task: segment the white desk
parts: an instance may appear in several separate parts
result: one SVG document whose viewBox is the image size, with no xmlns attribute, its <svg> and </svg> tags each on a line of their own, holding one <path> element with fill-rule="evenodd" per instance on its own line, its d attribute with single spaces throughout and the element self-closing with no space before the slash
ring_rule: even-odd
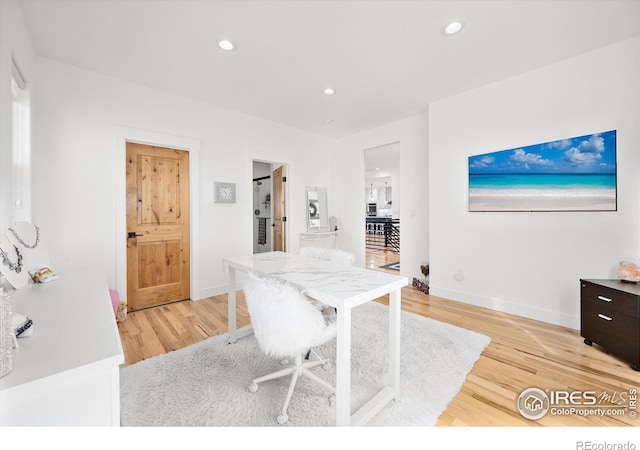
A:
<svg viewBox="0 0 640 450">
<path fill-rule="evenodd" d="M 229 340 L 232 344 L 238 338 L 251 333 L 251 326 L 236 330 L 236 271 L 254 271 L 262 275 L 271 276 L 288 281 L 309 296 L 337 309 L 336 411 L 336 426 L 355 426 L 365 424 L 390 401 L 399 396 L 400 384 L 400 310 L 401 288 L 409 283 L 407 277 L 347 266 L 337 266 L 332 263 L 289 253 L 277 252 L 271 252 L 241 257 L 230 257 L 223 260 L 224 266 L 229 274 L 228 306 L 229 310 Z M 389 293 L 389 383 L 383 389 L 352 415 L 351 410 L 351 309 L 380 297 Z"/>
<path fill-rule="evenodd" d="M 119 366 L 125 360 L 104 274 L 99 269 L 83 269 L 73 272 L 61 273 L 59 279 L 46 284 L 31 284 L 14 292 L 11 297 L 12 310 L 33 319 L 33 336 L 19 339 L 19 348 L 13 351 L 13 370 L 0 379 L 0 426 L 57 426 L 61 425 L 80 426 L 120 426 L 120 414 Z"/>
</svg>

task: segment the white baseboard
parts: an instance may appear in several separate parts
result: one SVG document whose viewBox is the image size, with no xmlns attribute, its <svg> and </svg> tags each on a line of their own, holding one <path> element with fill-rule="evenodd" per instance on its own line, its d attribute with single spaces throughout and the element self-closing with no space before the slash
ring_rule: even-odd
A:
<svg viewBox="0 0 640 450">
<path fill-rule="evenodd" d="M 514 303 L 498 299 L 489 298 L 430 285 L 428 294 L 469 304 L 523 317 L 565 327 L 576 330 L 580 330 L 580 317 L 555 311 Z"/>
<path fill-rule="evenodd" d="M 196 301 L 202 299 L 219 295 L 226 295 L 228 292 L 228 284 L 220 284 L 222 285 L 217 285 L 201 289 L 200 291 L 199 298 L 195 299 L 191 299 Z M 244 280 L 237 280 L 238 290 L 242 289 L 244 284 Z"/>
</svg>

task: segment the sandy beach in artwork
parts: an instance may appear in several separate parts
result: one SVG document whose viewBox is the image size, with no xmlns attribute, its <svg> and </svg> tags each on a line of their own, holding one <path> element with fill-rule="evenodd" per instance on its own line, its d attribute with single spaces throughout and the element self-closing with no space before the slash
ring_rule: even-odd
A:
<svg viewBox="0 0 640 450">
<path fill-rule="evenodd" d="M 469 184 L 468 211 L 617 211 L 616 139 L 616 130 L 581 136 L 479 155 L 470 156 L 468 163 Z"/>
<path fill-rule="evenodd" d="M 545 193 L 538 190 L 533 190 L 529 194 L 525 190 L 511 191 L 500 189 L 493 190 L 489 189 L 480 189 L 475 192 L 471 190 L 469 194 L 469 211 L 613 211 L 617 210 L 615 190 L 605 189 L 583 193 L 569 192 L 565 195 L 558 191 L 554 191 Z"/>
</svg>

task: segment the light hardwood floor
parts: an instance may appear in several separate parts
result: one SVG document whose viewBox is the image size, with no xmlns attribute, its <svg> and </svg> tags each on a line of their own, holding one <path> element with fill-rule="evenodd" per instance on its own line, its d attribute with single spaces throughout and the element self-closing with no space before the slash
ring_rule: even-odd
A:
<svg viewBox="0 0 640 450">
<path fill-rule="evenodd" d="M 516 399 L 523 390 L 530 387 L 537 387 L 547 391 L 595 391 L 598 395 L 605 393 L 619 397 L 621 393 L 640 388 L 640 373 L 633 371 L 627 363 L 610 355 L 595 345 L 591 347 L 585 345 L 578 331 L 469 305 L 424 293 L 408 285 L 402 292 L 402 309 L 411 312 L 479 332 L 490 337 L 491 342 L 469 374 L 461 390 L 438 420 L 437 426 L 503 426 L 560 427 L 639 426 L 640 419 L 630 417 L 628 410 L 623 416 L 548 415 L 536 421 L 524 419 L 517 410 Z M 227 313 L 226 294 L 194 302 L 186 301 L 130 313 L 125 321 L 118 323 L 127 365 L 190 345 L 212 336 L 224 333 L 227 329 Z M 366 267 L 374 269 L 397 260 L 397 254 L 371 253 L 367 254 Z M 248 323 L 249 319 L 242 293 L 238 293 L 238 327 Z M 380 298 L 379 302 L 386 303 L 388 298 Z"/>
</svg>

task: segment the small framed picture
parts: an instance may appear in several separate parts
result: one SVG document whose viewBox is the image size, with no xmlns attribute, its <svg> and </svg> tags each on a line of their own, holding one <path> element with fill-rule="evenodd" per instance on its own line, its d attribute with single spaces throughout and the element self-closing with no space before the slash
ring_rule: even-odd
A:
<svg viewBox="0 0 640 450">
<path fill-rule="evenodd" d="M 235 203 L 236 199 L 236 190 L 235 183 L 221 182 L 214 182 L 214 199 L 215 203 Z"/>
</svg>

